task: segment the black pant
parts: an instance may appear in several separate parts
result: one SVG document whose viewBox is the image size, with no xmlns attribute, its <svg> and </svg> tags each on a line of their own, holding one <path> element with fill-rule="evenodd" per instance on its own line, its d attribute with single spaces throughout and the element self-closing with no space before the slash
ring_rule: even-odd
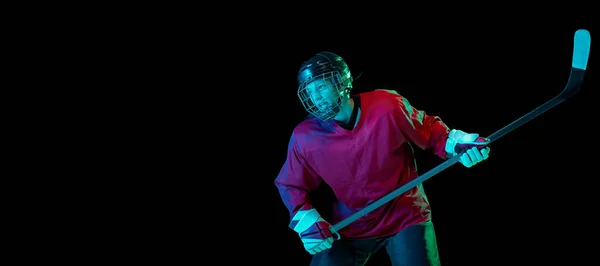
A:
<svg viewBox="0 0 600 266">
<path fill-rule="evenodd" d="M 385 247 L 393 266 L 439 266 L 440 262 L 438 254 L 435 234 L 432 222 L 430 221 L 420 224 L 411 226 L 392 236 L 384 238 L 360 240 L 340 240 L 334 241 L 331 248 L 320 252 L 314 255 L 311 262 L 310 266 L 360 266 L 365 265 L 370 256 L 376 252 L 382 247 Z"/>
</svg>

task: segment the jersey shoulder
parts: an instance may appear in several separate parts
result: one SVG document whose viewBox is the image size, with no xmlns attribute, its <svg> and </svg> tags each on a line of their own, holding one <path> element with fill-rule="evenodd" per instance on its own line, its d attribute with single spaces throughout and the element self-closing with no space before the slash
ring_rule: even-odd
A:
<svg viewBox="0 0 600 266">
<path fill-rule="evenodd" d="M 309 116 L 296 125 L 292 132 L 294 136 L 298 139 L 298 138 L 302 138 L 308 136 L 312 134 L 316 131 L 322 130 L 323 126 L 323 123 L 326 123 L 316 117 L 312 116 Z"/>
<path fill-rule="evenodd" d="M 369 106 L 369 108 L 376 108 L 378 109 L 383 108 L 388 110 L 392 110 L 399 107 L 398 103 L 404 101 L 404 97 L 394 90 L 384 89 L 376 89 L 371 91 L 365 92 L 361 94 L 365 104 Z"/>
</svg>

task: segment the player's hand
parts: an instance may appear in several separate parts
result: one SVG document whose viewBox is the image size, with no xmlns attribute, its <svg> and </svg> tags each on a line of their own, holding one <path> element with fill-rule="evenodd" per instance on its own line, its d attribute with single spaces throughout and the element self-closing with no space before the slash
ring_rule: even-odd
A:
<svg viewBox="0 0 600 266">
<path fill-rule="evenodd" d="M 479 148 L 476 146 L 468 149 L 467 149 L 465 153 L 460 156 L 462 157 L 458 160 L 466 167 L 469 168 L 478 163 L 488 158 L 490 149 L 489 147 Z"/>
<path fill-rule="evenodd" d="M 326 249 L 331 248 L 334 240 L 333 236 L 329 230 L 330 224 L 324 221 L 316 223 L 307 230 L 302 233 L 300 233 L 300 237 L 304 245 L 304 247 L 309 253 L 313 255 Z"/>
<path fill-rule="evenodd" d="M 446 145 L 446 151 L 449 155 L 454 156 L 463 152 L 460 158 L 460 163 L 469 168 L 478 163 L 489 158 L 490 148 L 486 146 L 489 142 L 488 139 L 481 137 L 476 133 L 468 133 L 458 130 L 451 130 Z"/>
<path fill-rule="evenodd" d="M 331 224 L 324 220 L 315 209 L 311 209 L 307 210 L 301 210 L 297 212 L 292 219 L 292 227 L 299 235 L 307 252 L 313 255 L 326 249 L 331 248 L 334 239 L 330 229 L 331 228 Z"/>
</svg>

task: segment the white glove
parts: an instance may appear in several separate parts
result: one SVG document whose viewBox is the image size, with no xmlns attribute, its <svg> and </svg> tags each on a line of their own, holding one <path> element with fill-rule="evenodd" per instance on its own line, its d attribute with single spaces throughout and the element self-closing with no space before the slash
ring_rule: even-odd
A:
<svg viewBox="0 0 600 266">
<path fill-rule="evenodd" d="M 297 212 L 292 219 L 293 230 L 298 233 L 304 245 L 304 248 L 311 254 L 315 254 L 331 247 L 334 240 L 333 236 L 330 230 L 331 224 L 324 220 L 314 208 L 307 210 L 302 210 Z"/>
<path fill-rule="evenodd" d="M 466 133 L 460 130 L 454 129 L 450 131 L 445 147 L 445 151 L 451 156 L 454 156 L 464 151 L 466 152 L 461 155 L 460 161 L 464 166 L 468 168 L 488 158 L 489 156 L 490 148 L 486 146 L 489 142 L 489 140 L 478 135 L 480 134 L 472 133 Z"/>
</svg>

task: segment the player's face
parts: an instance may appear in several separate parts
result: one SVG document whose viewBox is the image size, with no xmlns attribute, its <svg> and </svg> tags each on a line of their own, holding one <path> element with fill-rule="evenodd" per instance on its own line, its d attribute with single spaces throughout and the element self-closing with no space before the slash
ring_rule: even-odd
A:
<svg viewBox="0 0 600 266">
<path fill-rule="evenodd" d="M 327 78 L 319 78 L 308 84 L 306 89 L 311 100 L 320 112 L 326 113 L 333 112 L 337 113 L 339 110 L 339 105 L 338 101 L 339 97 L 339 93 L 337 88 L 335 84 L 331 79 Z"/>
</svg>

